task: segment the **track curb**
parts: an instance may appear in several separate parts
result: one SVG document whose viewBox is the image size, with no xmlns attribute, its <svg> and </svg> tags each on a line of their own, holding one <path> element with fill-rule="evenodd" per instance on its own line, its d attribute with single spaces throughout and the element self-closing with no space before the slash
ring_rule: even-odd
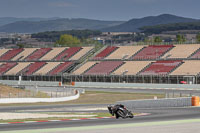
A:
<svg viewBox="0 0 200 133">
<path fill-rule="evenodd" d="M 106 119 L 113 119 L 116 117 L 95 117 L 93 118 L 85 118 L 71 119 L 65 119 L 51 120 L 46 120 L 34 121 L 30 121 L 18 122 L 14 122 L 0 123 L 0 125 L 16 124 L 23 124 L 38 123 L 51 122 L 55 122 L 70 121 L 76 121 L 91 120 Z M 146 116 L 151 114 L 147 113 L 141 113 L 134 116 L 137 116 L 135 117 L 140 116 Z"/>
</svg>

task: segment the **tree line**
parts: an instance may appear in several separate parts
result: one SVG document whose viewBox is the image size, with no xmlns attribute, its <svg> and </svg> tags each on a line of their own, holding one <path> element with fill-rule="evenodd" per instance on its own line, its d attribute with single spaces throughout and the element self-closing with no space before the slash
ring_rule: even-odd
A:
<svg viewBox="0 0 200 133">
<path fill-rule="evenodd" d="M 43 41 L 48 41 L 55 42 L 60 39 L 61 35 L 67 34 L 77 38 L 81 40 L 87 39 L 88 38 L 92 36 L 96 36 L 101 35 L 101 31 L 93 30 L 68 30 L 66 31 L 51 31 L 36 33 L 31 35 L 32 38 L 36 38 Z"/>
<path fill-rule="evenodd" d="M 141 32 L 145 33 L 146 34 L 159 34 L 163 32 L 170 31 L 185 30 L 200 30 L 200 21 L 196 22 L 182 23 L 163 24 L 152 26 L 145 26 L 140 28 Z"/>
</svg>

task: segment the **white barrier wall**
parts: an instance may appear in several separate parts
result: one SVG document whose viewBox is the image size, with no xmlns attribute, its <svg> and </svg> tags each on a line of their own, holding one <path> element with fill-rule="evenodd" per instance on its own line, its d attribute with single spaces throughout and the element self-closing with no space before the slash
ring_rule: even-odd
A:
<svg viewBox="0 0 200 133">
<path fill-rule="evenodd" d="M 49 103 L 47 102 L 61 102 L 75 100 L 79 98 L 80 97 L 80 93 L 79 92 L 74 96 L 65 97 L 55 98 L 8 98 L 0 99 L 0 104 L 16 103 L 34 103 L 45 102 Z"/>
<path fill-rule="evenodd" d="M 3 84 L 13 86 L 21 85 L 34 86 L 36 85 L 41 86 L 59 86 L 59 82 L 47 81 L 21 81 L 21 82 L 14 80 L 0 80 L 0 83 Z"/>
</svg>

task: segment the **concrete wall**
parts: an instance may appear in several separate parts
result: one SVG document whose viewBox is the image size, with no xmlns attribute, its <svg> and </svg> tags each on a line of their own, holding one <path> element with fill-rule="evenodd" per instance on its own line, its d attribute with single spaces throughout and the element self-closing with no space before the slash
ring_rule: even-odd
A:
<svg viewBox="0 0 200 133">
<path fill-rule="evenodd" d="M 187 89 L 196 90 L 200 90 L 200 85 L 196 84 L 151 84 L 135 83 L 110 83 L 94 82 L 76 82 L 75 85 L 75 87 L 95 87 L 112 88 L 133 88 L 150 89 L 165 89 L 163 88 L 168 89 L 168 88 L 171 89 L 183 89 L 183 90 Z"/>
<path fill-rule="evenodd" d="M 120 101 L 116 103 L 118 104 L 122 104 L 126 106 L 126 107 L 130 109 L 141 108 L 152 108 L 169 107 L 179 107 L 192 106 L 191 100 L 190 96 L 189 98 L 176 98 L 164 99 L 148 100 L 134 100 Z"/>
<path fill-rule="evenodd" d="M 4 98 L 0 99 L 0 104 L 16 103 L 33 103 L 44 102 L 48 103 L 53 102 L 60 102 L 74 100 L 79 98 L 80 97 L 80 93 L 79 92 L 74 96 L 65 97 L 55 98 Z"/>
<path fill-rule="evenodd" d="M 22 81 L 21 80 L 20 85 L 36 86 L 34 85 L 41 86 L 59 86 L 59 82 L 45 81 Z M 3 84 L 10 85 L 11 86 L 15 86 L 19 85 L 19 82 L 15 80 L 0 80 L 0 83 Z"/>
</svg>

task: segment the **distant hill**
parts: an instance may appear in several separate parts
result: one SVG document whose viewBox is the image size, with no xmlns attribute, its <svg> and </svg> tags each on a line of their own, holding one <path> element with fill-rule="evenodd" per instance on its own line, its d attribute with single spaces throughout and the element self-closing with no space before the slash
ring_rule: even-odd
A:
<svg viewBox="0 0 200 133">
<path fill-rule="evenodd" d="M 55 31 L 72 30 L 89 29 L 93 30 L 100 29 L 104 28 L 118 25 L 124 23 L 124 21 L 105 21 L 86 19 L 79 18 L 77 19 L 58 19 L 54 20 L 38 21 L 19 21 L 1 26 L 0 28 L 0 32 L 5 32 L 9 33 L 13 32 L 22 33 L 34 33 L 48 31 Z"/>
<path fill-rule="evenodd" d="M 0 20 L 0 26 L 1 26 L 12 23 L 19 21 L 40 21 L 51 20 L 60 19 L 58 17 L 48 18 L 35 18 L 37 17 L 33 18 L 22 18 L 8 17 L 1 17 Z"/>
<path fill-rule="evenodd" d="M 107 28 L 100 29 L 102 30 L 100 31 L 109 32 L 136 32 L 140 31 L 139 28 L 146 26 L 151 26 L 161 24 L 177 23 L 184 22 L 193 22 L 198 20 L 196 19 L 186 18 L 173 15 L 167 14 L 161 14 L 163 15 L 156 16 L 152 16 L 146 17 L 139 19 L 132 19 L 127 22 L 124 23 L 119 25 Z"/>
<path fill-rule="evenodd" d="M 153 26 L 149 26 L 141 27 L 140 30 L 145 33 L 150 34 L 159 34 L 164 32 L 175 31 L 182 31 L 180 30 L 184 31 L 182 30 L 187 31 L 196 30 L 200 30 L 200 21 L 198 21 L 196 22 L 179 23 L 165 24 L 163 24 Z"/>
</svg>

